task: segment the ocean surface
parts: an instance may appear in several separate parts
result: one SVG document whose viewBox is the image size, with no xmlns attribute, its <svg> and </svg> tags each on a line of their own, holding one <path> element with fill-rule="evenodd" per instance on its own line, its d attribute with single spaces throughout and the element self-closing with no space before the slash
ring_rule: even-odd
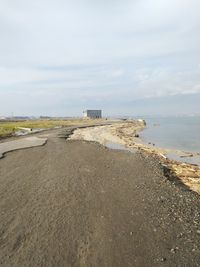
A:
<svg viewBox="0 0 200 267">
<path fill-rule="evenodd" d="M 152 142 L 156 147 L 167 148 L 185 151 L 194 152 L 200 152 L 200 117 L 195 116 L 193 117 L 175 117 L 153 118 L 144 118 L 147 123 L 147 128 L 142 132 L 140 134 L 141 139 L 146 143 Z"/>
</svg>

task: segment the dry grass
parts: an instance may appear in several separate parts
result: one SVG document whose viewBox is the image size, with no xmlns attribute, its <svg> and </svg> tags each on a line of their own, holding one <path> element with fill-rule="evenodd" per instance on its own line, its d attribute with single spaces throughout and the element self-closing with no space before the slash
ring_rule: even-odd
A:
<svg viewBox="0 0 200 267">
<path fill-rule="evenodd" d="M 15 133 L 18 129 L 18 127 L 30 128 L 35 129 L 39 128 L 42 129 L 49 129 L 60 126 L 62 127 L 67 126 L 79 125 L 92 124 L 98 122 L 103 122 L 106 120 L 100 119 L 96 120 L 80 119 L 71 119 L 67 120 L 36 120 L 18 121 L 0 122 L 0 137 L 4 137 L 9 136 Z"/>
</svg>

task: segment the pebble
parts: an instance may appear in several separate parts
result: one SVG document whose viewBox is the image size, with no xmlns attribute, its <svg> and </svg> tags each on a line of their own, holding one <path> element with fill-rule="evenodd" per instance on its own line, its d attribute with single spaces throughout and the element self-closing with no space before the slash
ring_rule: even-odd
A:
<svg viewBox="0 0 200 267">
<path fill-rule="evenodd" d="M 170 251 L 172 253 L 176 253 L 176 251 L 173 247 Z"/>
<path fill-rule="evenodd" d="M 180 238 L 183 237 L 183 233 L 181 233 L 176 237 Z"/>
<path fill-rule="evenodd" d="M 170 252 L 175 254 L 178 249 L 180 248 L 178 247 L 174 248 L 173 247 L 170 251 Z"/>
</svg>

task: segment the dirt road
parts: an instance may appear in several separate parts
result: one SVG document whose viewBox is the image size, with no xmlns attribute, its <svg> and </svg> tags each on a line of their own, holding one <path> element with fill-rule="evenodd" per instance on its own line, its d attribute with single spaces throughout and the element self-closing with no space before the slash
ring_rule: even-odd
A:
<svg viewBox="0 0 200 267">
<path fill-rule="evenodd" d="M 40 135 L 49 139 L 46 145 L 8 153 L 5 158 L 0 160 L 0 266 L 112 266 L 116 267 L 137 266 L 143 267 L 148 266 L 200 266 L 200 198 L 195 193 L 189 192 L 186 188 L 166 179 L 163 175 L 162 167 L 150 157 L 146 158 L 138 153 L 134 154 L 122 151 L 109 150 L 95 143 L 90 143 L 82 141 L 67 141 L 57 136 L 65 134 L 63 129 Z"/>
</svg>

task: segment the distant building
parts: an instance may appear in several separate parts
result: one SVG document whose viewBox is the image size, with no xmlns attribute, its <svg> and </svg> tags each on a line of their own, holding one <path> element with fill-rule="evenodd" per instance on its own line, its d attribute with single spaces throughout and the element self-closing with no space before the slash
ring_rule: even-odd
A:
<svg viewBox="0 0 200 267">
<path fill-rule="evenodd" d="M 83 112 L 83 117 L 86 118 L 94 118 L 99 119 L 97 118 L 102 118 L 102 111 L 100 110 L 87 110 Z"/>
<path fill-rule="evenodd" d="M 52 118 L 49 116 L 40 116 L 40 119 L 43 120 L 48 120 Z"/>
</svg>

